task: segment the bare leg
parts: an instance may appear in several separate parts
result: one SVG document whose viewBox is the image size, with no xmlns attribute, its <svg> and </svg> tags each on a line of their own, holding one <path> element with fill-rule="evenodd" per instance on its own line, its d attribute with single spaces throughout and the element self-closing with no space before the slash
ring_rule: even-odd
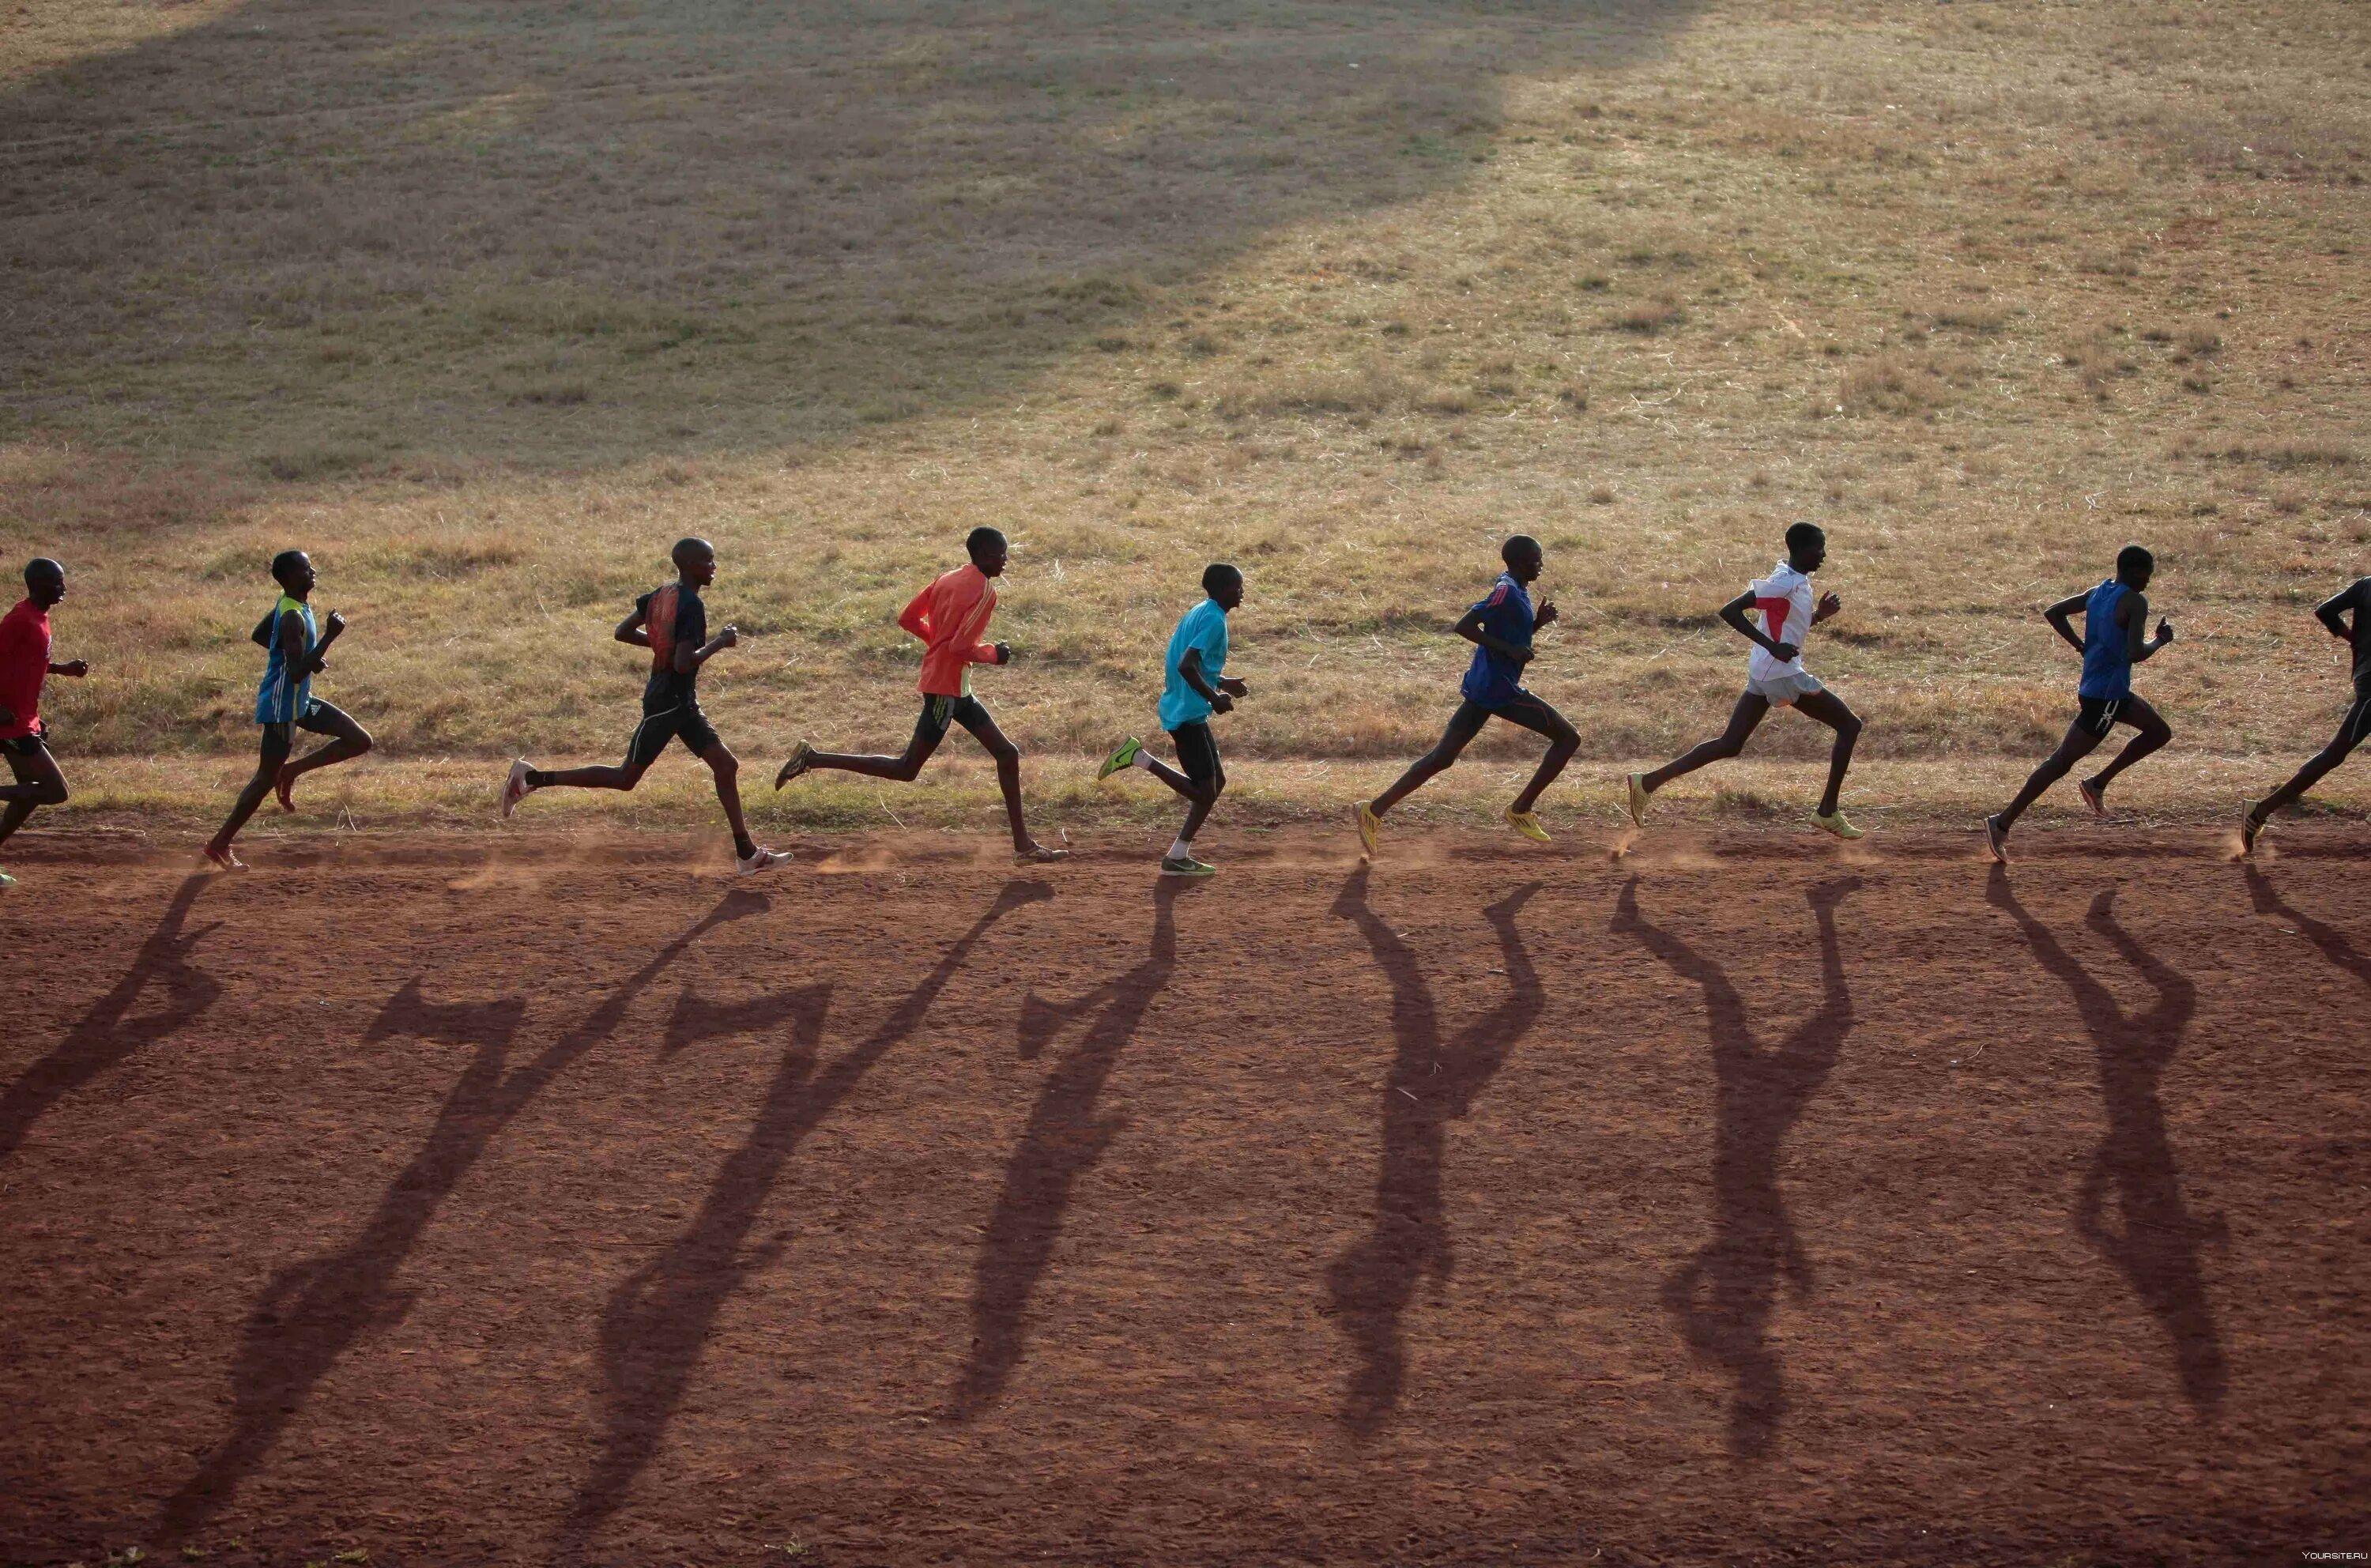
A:
<svg viewBox="0 0 2371 1568">
<path fill-rule="evenodd" d="M 1223 785 L 1223 775 L 1207 784 L 1198 783 L 1179 770 L 1147 755 L 1144 766 L 1154 777 L 1189 802 L 1188 814 L 1177 837 L 1190 843 L 1214 806 Z"/>
<path fill-rule="evenodd" d="M 820 768 L 847 771 L 868 777 L 909 782 L 916 778 L 927 760 L 933 755 L 944 732 L 932 736 L 924 723 L 919 723 L 904 754 L 893 755 L 814 752 L 806 762 L 809 769 Z"/>
<path fill-rule="evenodd" d="M 0 788 L 0 799 L 8 801 L 5 811 L 0 813 L 0 843 L 5 843 L 40 806 L 64 803 L 69 798 L 65 779 L 45 747 L 29 756 L 12 752 L 6 754 L 17 783 Z"/>
<path fill-rule="evenodd" d="M 2070 726 L 2057 749 L 2034 770 L 2015 798 L 1995 819 L 2004 834 L 2043 792 L 2070 771 L 2073 766 L 2097 747 L 2101 737 L 2093 734 L 2078 722 Z"/>
<path fill-rule="evenodd" d="M 1480 731 L 1482 720 L 1468 717 L 1467 709 L 1461 706 L 1432 749 L 1411 764 L 1395 782 L 1371 802 L 1368 809 L 1378 818 L 1434 777 L 1451 767 Z"/>
<path fill-rule="evenodd" d="M 745 860 L 754 854 L 756 846 L 746 828 L 737 786 L 737 757 L 720 741 L 699 755 L 712 770 L 717 795 L 726 815 L 737 853 Z"/>
<path fill-rule="evenodd" d="M 1520 814 L 1532 811 L 1540 795 L 1561 773 L 1577 751 L 1579 738 L 1572 726 L 1552 709 L 1542 703 L 1546 722 L 1535 721 L 1526 709 L 1513 707 L 1502 711 L 1503 718 L 1548 737 L 1551 745 L 1526 787 L 1511 804 L 1510 810 Z"/>
<path fill-rule="evenodd" d="M 1769 710 L 1768 700 L 1750 692 L 1740 697 L 1723 733 L 1694 747 L 1661 767 L 1641 776 L 1642 786 L 1649 794 L 1673 779 L 1697 770 L 1712 763 L 1736 757 Z"/>
<path fill-rule="evenodd" d="M 534 771 L 535 788 L 569 787 L 631 791 L 647 770 L 647 766 L 626 764 L 614 766 L 592 766 L 568 769 Z"/>
<path fill-rule="evenodd" d="M 280 764 L 277 759 L 264 762 L 237 797 L 230 813 L 207 847 L 208 855 L 219 860 L 228 855 L 232 842 L 273 788 Z"/>
<path fill-rule="evenodd" d="M 1022 799 L 1018 748 L 1006 737 L 991 718 L 976 727 L 967 726 L 994 761 L 1016 853 L 1032 854 L 1040 847 L 1026 827 Z"/>
<path fill-rule="evenodd" d="M 2288 781 L 2255 805 L 2251 815 L 2259 824 L 2268 820 L 2273 813 L 2296 801 L 2326 775 L 2341 765 L 2371 732 L 2371 696 L 2355 701 L 2336 736 L 2319 752 L 2304 763 Z M 6 829 L 0 825 L 0 839 L 5 839 Z"/>
<path fill-rule="evenodd" d="M 1794 705 L 1798 711 L 1835 731 L 1828 778 L 1819 810 L 1822 816 L 1833 816 L 1839 808 L 1840 791 L 1863 723 L 1835 694 L 1824 689 L 1798 698 Z"/>
<path fill-rule="evenodd" d="M 311 771 L 362 756 L 373 748 L 373 739 L 362 725 L 341 710 L 328 708 L 318 718 L 333 739 L 302 758 L 283 762 L 276 772 L 275 787 L 283 809 L 294 810 L 291 794 L 295 779 Z"/>
<path fill-rule="evenodd" d="M 2136 696 L 2128 698 L 2119 715 L 2119 721 L 2132 724 L 2139 732 L 2102 770 L 2087 782 L 2095 795 L 2103 793 L 2108 784 L 2121 772 L 2165 745 L 2172 738 L 2169 727 L 2149 704 Z"/>
</svg>

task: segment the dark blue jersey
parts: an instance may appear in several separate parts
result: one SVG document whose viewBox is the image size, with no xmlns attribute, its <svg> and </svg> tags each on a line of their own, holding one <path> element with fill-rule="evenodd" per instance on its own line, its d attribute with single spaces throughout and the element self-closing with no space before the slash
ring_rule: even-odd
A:
<svg viewBox="0 0 2371 1568">
<path fill-rule="evenodd" d="M 1502 572 L 1489 595 L 1472 607 L 1483 615 L 1479 629 L 1509 644 L 1528 650 L 1532 645 L 1535 622 L 1532 604 L 1525 588 L 1509 574 Z M 1521 690 L 1522 666 L 1484 645 L 1478 646 L 1461 688 L 1463 698 L 1493 708 L 1512 700 Z"/>
</svg>

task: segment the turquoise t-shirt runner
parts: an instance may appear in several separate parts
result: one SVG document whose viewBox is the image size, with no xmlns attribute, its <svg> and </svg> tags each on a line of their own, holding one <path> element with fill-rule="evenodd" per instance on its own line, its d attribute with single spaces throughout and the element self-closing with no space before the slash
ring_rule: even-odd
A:
<svg viewBox="0 0 2371 1568">
<path fill-rule="evenodd" d="M 1166 658 L 1166 679 L 1158 711 L 1162 729 L 1173 731 L 1183 725 L 1207 721 L 1214 711 L 1210 703 L 1185 681 L 1179 671 L 1187 650 L 1199 650 L 1203 679 L 1214 687 L 1221 673 L 1229 648 L 1227 614 L 1215 600 L 1206 598 L 1181 617 L 1169 644 Z"/>
</svg>

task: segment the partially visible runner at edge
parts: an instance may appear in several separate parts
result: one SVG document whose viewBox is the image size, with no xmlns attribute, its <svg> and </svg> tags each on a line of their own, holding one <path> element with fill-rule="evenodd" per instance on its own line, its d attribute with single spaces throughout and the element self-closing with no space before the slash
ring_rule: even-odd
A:
<svg viewBox="0 0 2371 1568">
<path fill-rule="evenodd" d="M 1558 614 L 1553 603 L 1542 602 L 1535 612 L 1527 588 L 1544 570 L 1544 554 L 1536 539 L 1520 534 L 1506 540 L 1500 551 L 1504 569 L 1487 595 L 1471 607 L 1452 629 L 1477 646 L 1461 687 L 1462 699 L 1433 749 L 1414 762 L 1384 792 L 1358 807 L 1357 824 L 1364 858 L 1374 859 L 1382 818 L 1397 803 L 1455 762 L 1493 716 L 1545 736 L 1550 745 L 1534 776 L 1505 811 L 1505 821 L 1523 836 L 1544 843 L 1550 837 L 1535 814 L 1536 800 L 1578 752 L 1578 732 L 1554 708 L 1522 686 L 1522 674 L 1534 656 L 1533 632 L 1555 623 Z"/>
<path fill-rule="evenodd" d="M 1791 525 L 1783 536 L 1787 554 L 1771 571 L 1718 611 L 1723 620 L 1752 643 L 1746 685 L 1721 735 L 1702 743 L 1660 768 L 1626 777 L 1626 805 L 1633 825 L 1642 827 L 1651 794 L 1671 781 L 1718 761 L 1736 757 L 1772 709 L 1789 707 L 1834 731 L 1828 778 L 1812 823 L 1840 838 L 1857 839 L 1864 834 L 1840 812 L 1840 792 L 1863 723 L 1856 714 L 1803 666 L 1800 648 L 1810 628 L 1842 612 L 1841 599 L 1833 591 L 1815 599 L 1811 576 L 1825 561 L 1825 531 L 1807 521 Z M 1745 618 L 1749 609 L 1761 617 L 1759 628 Z"/>
<path fill-rule="evenodd" d="M 1148 772 L 1189 801 L 1186 821 L 1160 864 L 1162 874 L 1200 878 L 1214 875 L 1215 868 L 1194 855 L 1193 840 L 1225 787 L 1225 773 L 1209 718 L 1232 710 L 1235 699 L 1248 697 L 1247 683 L 1221 675 L 1230 647 L 1228 615 L 1242 603 L 1245 582 L 1240 571 L 1229 563 L 1211 563 L 1201 579 L 1206 597 L 1180 617 L 1165 654 L 1164 687 L 1157 710 L 1161 724 L 1172 739 L 1180 767 L 1173 768 L 1154 758 L 1137 737 L 1129 736 L 1106 758 L 1097 776 L 1099 781 L 1133 765 Z"/>
<path fill-rule="evenodd" d="M 2243 855 L 2252 854 L 2257 838 L 2275 813 L 2296 801 L 2371 736 L 2371 575 L 2359 579 L 2316 607 L 2314 614 L 2331 635 L 2352 645 L 2353 699 L 2331 743 L 2302 765 L 2288 781 L 2261 801 L 2243 801 L 2241 838 Z"/>
<path fill-rule="evenodd" d="M 2170 729 L 2152 706 L 2132 691 L 2132 669 L 2175 640 L 2170 621 L 2161 619 L 2155 640 L 2145 640 L 2148 605 L 2145 594 L 2155 571 L 2152 553 L 2134 543 L 2119 551 L 2114 577 L 2050 605 L 2043 613 L 2053 629 L 2083 655 L 2077 713 L 2057 749 L 2037 767 L 2007 807 L 1984 821 L 1988 847 L 1996 863 L 2007 865 L 2007 838 L 2015 823 L 2041 794 L 2107 738 L 2119 722 L 2139 732 L 2101 771 L 2077 782 L 2078 795 L 2094 816 L 2105 816 L 2105 790 L 2116 776 L 2170 740 Z M 2070 618 L 2079 610 L 2087 618 L 2083 637 L 2076 638 Z"/>
<path fill-rule="evenodd" d="M 0 754 L 6 754 L 14 782 L 1 788 L 0 844 L 5 844 L 40 806 L 62 804 L 70 797 L 64 777 L 47 746 L 48 731 L 39 713 L 44 682 L 50 674 L 79 679 L 88 674 L 87 662 L 51 663 L 52 631 L 49 613 L 67 593 L 63 565 L 49 558 L 35 558 L 23 570 L 27 594 L 0 621 Z M 14 886 L 17 879 L 0 871 L 0 890 Z"/>
<path fill-rule="evenodd" d="M 994 760 L 1017 860 L 1042 863 L 1065 859 L 1068 851 L 1039 845 L 1025 824 L 1020 780 L 1020 753 L 970 689 L 974 664 L 1007 664 L 1013 658 L 1010 644 L 983 640 L 998 600 L 993 580 L 1003 573 L 1009 559 L 1010 545 L 1000 530 L 984 526 L 973 529 L 965 541 L 969 563 L 940 576 L 915 596 L 897 618 L 900 626 L 925 644 L 919 686 L 922 708 L 906 750 L 898 755 L 827 753 L 802 738 L 777 774 L 776 790 L 814 769 L 830 769 L 904 782 L 912 782 L 954 723 L 967 730 Z"/>
<path fill-rule="evenodd" d="M 260 732 L 258 769 L 240 791 L 226 820 L 204 847 L 205 857 L 223 871 L 245 870 L 233 847 L 235 838 L 269 793 L 275 793 L 282 811 L 294 813 L 293 785 L 310 771 L 355 759 L 372 749 L 373 739 L 358 721 L 333 705 L 311 695 L 311 677 L 327 668 L 327 652 L 346 628 L 345 617 L 333 611 L 326 618 L 326 630 L 316 620 L 309 598 L 318 578 L 306 552 L 292 548 L 274 557 L 270 570 L 282 593 L 249 637 L 267 651 L 266 668 L 259 687 L 254 717 Z M 295 731 L 329 735 L 328 743 L 299 759 L 293 756 Z"/>
<path fill-rule="evenodd" d="M 709 767 L 732 834 L 737 873 L 749 876 L 792 859 L 792 855 L 758 846 L 747 828 L 737 788 L 737 761 L 700 707 L 697 687 L 700 670 L 717 653 L 738 643 L 737 628 L 729 625 L 709 639 L 705 605 L 699 591 L 714 582 L 717 556 L 705 539 L 688 537 L 677 542 L 670 554 L 678 580 L 641 595 L 612 634 L 617 641 L 651 650 L 651 670 L 642 702 L 642 717 L 630 740 L 623 764 L 558 770 L 538 769 L 525 757 L 514 762 L 500 798 L 500 815 L 508 819 L 528 793 L 549 786 L 631 790 L 672 742 L 678 740 Z"/>
</svg>

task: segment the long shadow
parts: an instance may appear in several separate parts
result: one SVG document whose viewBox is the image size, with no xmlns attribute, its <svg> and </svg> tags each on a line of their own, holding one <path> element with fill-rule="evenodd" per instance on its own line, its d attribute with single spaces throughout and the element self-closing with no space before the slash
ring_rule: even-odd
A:
<svg viewBox="0 0 2371 1568">
<path fill-rule="evenodd" d="M 2200 1265 L 2201 1243 L 2224 1237 L 2220 1224 L 2193 1216 L 2187 1209 L 2159 1097 L 2160 1081 L 2196 1011 L 2196 987 L 2191 980 L 2145 950 L 2113 917 L 2114 889 L 2104 890 L 2093 900 L 2086 922 L 2158 997 L 2147 1010 L 2134 1015 L 2017 900 L 2004 869 L 1995 866 L 1988 886 L 1987 901 L 2014 918 L 2042 967 L 2068 986 L 2096 1050 L 2109 1127 L 2077 1193 L 2073 1222 L 2078 1234 L 2122 1273 L 2171 1341 L 2180 1385 L 2192 1409 L 2212 1416 L 2227 1390 L 2227 1366 Z M 2120 1224 L 2111 1227 L 2104 1212 L 2112 1188 Z"/>
<path fill-rule="evenodd" d="M 1414 201 L 1482 172 L 1509 78 L 1628 65 L 1657 55 L 1704 0 L 1193 0 L 1160 6 L 1049 0 L 1011 8 L 931 0 L 784 7 L 723 0 L 638 4 L 385 5 L 375 0 L 251 0 L 204 24 L 71 63 L 0 98 L 0 211 L 10 214 L 0 293 L 14 308 L 0 341 L 0 427 L 75 430 L 114 445 L 179 452 L 270 451 L 292 476 L 409 453 L 571 462 L 837 440 L 878 421 L 984 403 L 1101 336 L 1109 352 L 1134 352 L 1157 289 L 1223 262 L 1283 226 Z"/>
<path fill-rule="evenodd" d="M 1835 910 L 1860 884 L 1856 878 L 1822 882 L 1806 894 L 1818 926 L 1822 990 L 1822 1005 L 1771 1051 L 1757 1045 L 1751 1008 L 1719 964 L 1640 914 L 1635 877 L 1622 890 L 1611 929 L 1637 937 L 1655 957 L 1704 992 L 1716 1078 L 1713 1236 L 1661 1286 L 1661 1299 L 1693 1354 L 1724 1367 L 1734 1382 L 1726 1441 L 1734 1460 L 1752 1463 L 1768 1457 L 1788 1405 L 1781 1366 L 1766 1339 L 1781 1275 L 1800 1294 L 1813 1286 L 1813 1271 L 1787 1209 L 1776 1170 L 1781 1144 L 1829 1076 L 1855 1021 L 1839 946 Z"/>
<path fill-rule="evenodd" d="M 592 1012 L 526 1064 L 510 1068 L 505 1061 L 526 1006 L 515 998 L 479 1004 L 442 1004 L 424 1001 L 416 977 L 393 995 L 365 1032 L 364 1044 L 400 1035 L 475 1047 L 475 1055 L 444 1101 L 425 1141 L 387 1188 L 361 1232 L 337 1251 L 277 1270 L 251 1312 L 232 1366 L 234 1413 L 231 1431 L 163 1506 L 157 1533 L 169 1543 L 194 1532 L 230 1501 L 320 1380 L 364 1333 L 392 1328 L 407 1314 L 413 1297 L 394 1289 L 394 1281 L 445 1201 L 483 1154 L 492 1139 L 534 1101 L 557 1076 L 614 1033 L 633 1000 L 700 937 L 720 925 L 769 907 L 767 897 L 737 889 L 607 995 Z"/>
<path fill-rule="evenodd" d="M 1175 960 L 1174 902 L 1188 883 L 1164 877 L 1154 885 L 1154 923 L 1147 958 L 1124 974 L 1069 1003 L 1051 1003 L 1031 994 L 1024 999 L 1020 1048 L 1024 1058 L 1034 1058 L 1070 1023 L 1093 1012 L 1096 1015 L 1076 1045 L 1049 1070 L 1012 1157 L 980 1245 L 970 1307 L 974 1338 L 949 1404 L 950 1419 L 968 1422 L 995 1402 L 1024 1352 L 1027 1303 L 1051 1257 L 1078 1182 L 1096 1164 L 1125 1122 L 1121 1117 L 1097 1115 L 1097 1101 L 1120 1055 L 1174 972 Z"/>
<path fill-rule="evenodd" d="M 744 1279 L 769 1265 L 781 1249 L 773 1242 L 745 1257 L 743 1246 L 782 1168 L 802 1140 L 828 1116 L 890 1050 L 911 1035 L 991 927 L 1021 907 L 1052 899 L 1054 889 L 1042 881 L 1007 882 L 993 902 L 873 1033 L 817 1074 L 814 1060 L 828 996 L 827 987 L 807 987 L 725 1009 L 679 1003 L 665 1048 L 671 1053 L 700 1040 L 787 1023 L 791 1039 L 747 1139 L 723 1164 L 699 1215 L 667 1251 L 617 1286 L 599 1328 L 606 1423 L 601 1449 L 559 1531 L 558 1551 L 569 1556 L 624 1505 L 672 1419 L 723 1304 Z"/>
<path fill-rule="evenodd" d="M 2329 962 L 2367 986 L 2371 986 L 2371 954 L 2365 954 L 2342 930 L 2301 912 L 2285 901 L 2257 865 L 2243 862 L 2243 871 L 2253 908 L 2259 914 L 2290 920 L 2323 954 Z"/>
<path fill-rule="evenodd" d="M 1541 884 L 1527 884 L 1482 912 L 1498 938 L 1508 975 L 1509 997 L 1449 1038 L 1442 1034 L 1433 997 L 1414 951 L 1368 904 L 1370 870 L 1363 866 L 1347 881 L 1330 913 L 1356 923 L 1390 985 L 1394 1057 L 1382 1093 L 1382 1149 L 1372 1231 L 1328 1266 L 1327 1300 L 1359 1356 L 1342 1406 L 1341 1419 L 1359 1435 L 1370 1435 L 1390 1417 L 1400 1398 L 1406 1370 L 1403 1317 L 1424 1275 L 1445 1283 L 1455 1262 L 1442 1193 L 1447 1123 L 1463 1118 L 1544 1007 L 1544 992 L 1514 921 Z"/>
<path fill-rule="evenodd" d="M 53 1049 L 21 1073 L 0 1095 L 0 1160 L 15 1152 L 33 1124 L 67 1094 L 145 1048 L 169 1037 L 212 1007 L 221 993 L 220 984 L 191 963 L 192 950 L 220 921 L 189 933 L 183 929 L 191 907 L 209 877 L 193 874 L 176 890 L 159 924 L 145 941 L 122 977 L 75 1022 Z M 162 1007 L 134 1017 L 131 1009 L 152 986 L 163 991 Z"/>
</svg>

